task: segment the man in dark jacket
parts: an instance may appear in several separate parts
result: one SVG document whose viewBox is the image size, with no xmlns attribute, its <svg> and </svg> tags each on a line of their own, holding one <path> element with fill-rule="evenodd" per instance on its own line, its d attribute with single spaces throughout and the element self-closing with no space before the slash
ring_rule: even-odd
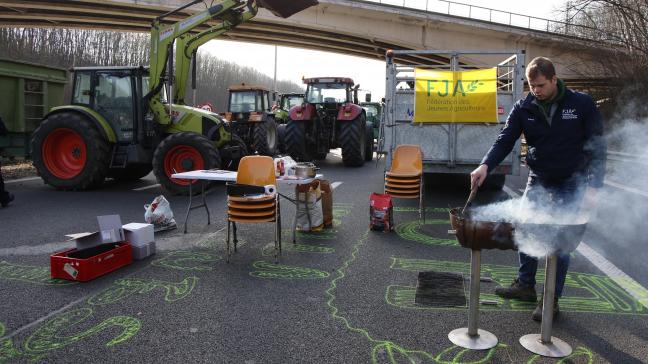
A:
<svg viewBox="0 0 648 364">
<path fill-rule="evenodd" d="M 13 194 L 6 191 L 4 187 L 4 182 L 2 176 L 1 169 L 0 170 L 0 204 L 3 208 L 7 206 L 14 198 Z M 0 118 L 0 136 L 7 135 L 8 131 L 1 117 Z M 0 167 L 1 168 L 1 163 Z"/>
<path fill-rule="evenodd" d="M 511 151 L 518 138 L 524 133 L 528 147 L 526 162 L 530 171 L 523 201 L 529 201 L 553 211 L 563 211 L 574 207 L 582 209 L 594 207 L 597 188 L 602 188 L 605 170 L 606 148 L 601 117 L 591 97 L 568 89 L 556 75 L 553 63 L 547 58 L 539 57 L 532 60 L 525 70 L 531 93 L 516 103 L 496 141 L 483 159 L 480 166 L 471 173 L 471 189 L 480 186 L 488 175 Z M 535 281 L 538 259 L 519 252 L 520 265 L 517 279 L 508 287 L 496 289 L 496 294 L 504 298 L 536 301 Z M 569 264 L 569 252 L 560 252 L 558 257 L 554 312 L 554 318 L 559 313 L 558 300 L 562 293 Z M 531 316 L 535 321 L 542 321 L 542 299 Z"/>
</svg>

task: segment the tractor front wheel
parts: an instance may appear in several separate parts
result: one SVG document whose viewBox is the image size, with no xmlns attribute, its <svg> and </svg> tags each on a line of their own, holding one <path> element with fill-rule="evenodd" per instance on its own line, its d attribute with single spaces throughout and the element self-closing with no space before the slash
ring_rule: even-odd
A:
<svg viewBox="0 0 648 364">
<path fill-rule="evenodd" d="M 256 151 L 261 155 L 274 156 L 277 151 L 278 138 L 277 135 L 277 126 L 275 120 L 269 117 L 266 121 L 254 124 L 253 139 Z"/>
<path fill-rule="evenodd" d="M 340 130 L 339 139 L 342 150 L 342 157 L 344 165 L 347 166 L 358 167 L 363 165 L 365 161 L 366 141 L 366 124 L 364 114 L 362 114 L 352 121 L 340 121 Z"/>
<path fill-rule="evenodd" d="M 174 194 L 189 195 L 189 185 L 197 181 L 171 178 L 171 174 L 197 170 L 202 170 L 220 168 L 221 162 L 218 150 L 212 141 L 203 135 L 192 132 L 180 132 L 166 137 L 158 146 L 155 150 L 153 157 L 153 171 L 159 183 L 168 191 Z M 201 191 L 197 188 L 192 191 L 195 194 Z"/>
<path fill-rule="evenodd" d="M 67 190 L 81 190 L 96 187 L 102 184 L 108 172 L 110 153 L 110 147 L 108 142 L 99 132 L 92 121 L 82 114 L 71 112 L 60 112 L 47 117 L 33 133 L 31 143 L 33 163 L 38 172 L 46 183 L 58 189 Z"/>
<path fill-rule="evenodd" d="M 365 145 L 365 156 L 364 160 L 367 162 L 372 160 L 373 158 L 374 146 L 373 129 L 372 127 L 369 123 L 367 126 L 366 124 L 365 137 L 366 142 Z"/>
</svg>

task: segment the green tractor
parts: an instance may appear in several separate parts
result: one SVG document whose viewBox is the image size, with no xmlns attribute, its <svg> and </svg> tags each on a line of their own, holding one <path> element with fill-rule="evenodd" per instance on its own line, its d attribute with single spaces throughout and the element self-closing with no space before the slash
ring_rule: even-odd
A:
<svg viewBox="0 0 648 364">
<path fill-rule="evenodd" d="M 215 113 L 185 105 L 184 96 L 191 65 L 195 71 L 196 52 L 199 46 L 255 16 L 259 7 L 265 7 L 277 16 L 287 17 L 317 3 L 317 0 L 302 0 L 286 3 L 281 0 L 224 0 L 182 21 L 169 25 L 162 24 L 163 19 L 204 1 L 196 0 L 154 19 L 151 31 L 150 67 L 95 67 L 74 69 L 71 104 L 54 108 L 47 114 L 33 134 L 31 142 L 33 162 L 45 183 L 62 190 L 83 190 L 101 185 L 106 176 L 125 181 L 140 178 L 152 170 L 160 184 L 171 193 L 188 194 L 190 181 L 172 179 L 171 174 L 192 170 L 231 167 L 246 152 L 223 118 Z M 195 90 L 195 75 L 191 81 Z"/>
<path fill-rule="evenodd" d="M 229 95 L 227 112 L 225 114 L 225 118 L 231 122 L 231 127 L 237 135 L 241 137 L 247 149 L 251 152 L 256 152 L 261 155 L 273 156 L 277 151 L 278 146 L 277 127 L 274 114 L 271 112 L 270 93 L 267 89 L 259 86 L 250 86 L 243 84 L 231 86 L 228 90 Z"/>
<path fill-rule="evenodd" d="M 275 115 L 275 119 L 278 124 L 277 130 L 278 132 L 278 151 L 282 154 L 287 152 L 285 137 L 286 133 L 286 123 L 288 122 L 289 114 L 289 110 L 293 107 L 304 103 L 304 93 L 285 93 L 280 95 L 279 101 L 273 108 Z"/>
<path fill-rule="evenodd" d="M 281 124 L 285 124 L 287 122 L 289 114 L 289 110 L 294 106 L 300 105 L 304 103 L 304 93 L 286 93 L 280 95 L 279 101 L 274 109 L 276 121 Z"/>
<path fill-rule="evenodd" d="M 372 125 L 373 134 L 373 138 L 377 140 L 379 136 L 379 128 L 382 115 L 384 107 L 384 103 L 380 102 L 371 102 L 371 94 L 365 94 L 365 102 L 361 102 L 360 105 L 365 111 L 368 124 Z"/>
</svg>

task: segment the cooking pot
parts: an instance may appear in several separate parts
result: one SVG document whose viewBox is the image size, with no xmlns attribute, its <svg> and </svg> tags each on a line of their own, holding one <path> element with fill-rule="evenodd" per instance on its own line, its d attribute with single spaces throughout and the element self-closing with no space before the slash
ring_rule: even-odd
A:
<svg viewBox="0 0 648 364">
<path fill-rule="evenodd" d="M 314 163 L 308 162 L 301 162 L 296 164 L 296 165 L 292 167 L 295 171 L 295 176 L 299 177 L 308 178 L 314 178 L 316 175 L 316 171 L 320 169 L 313 164 Z"/>
<path fill-rule="evenodd" d="M 587 223 L 569 224 L 549 224 L 517 223 L 473 220 L 471 216 L 470 209 L 466 210 L 461 214 L 462 209 L 459 207 L 450 209 L 450 219 L 452 228 L 461 246 L 474 250 L 489 249 L 515 249 L 534 256 L 545 255 L 557 253 L 568 253 L 574 250 L 580 242 L 586 228 Z"/>
</svg>

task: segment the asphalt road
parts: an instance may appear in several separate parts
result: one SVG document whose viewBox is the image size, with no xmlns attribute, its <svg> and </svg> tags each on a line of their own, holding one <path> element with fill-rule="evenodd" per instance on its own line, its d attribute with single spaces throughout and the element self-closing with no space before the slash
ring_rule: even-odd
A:
<svg viewBox="0 0 648 364">
<path fill-rule="evenodd" d="M 225 196 L 223 185 L 214 187 L 207 198 L 213 218 L 209 226 L 203 210 L 193 210 L 188 235 L 180 229 L 156 235 L 158 254 L 92 281 L 79 283 L 49 279 L 49 254 L 73 245 L 65 240 L 64 234 L 96 230 L 96 215 L 120 214 L 123 222 L 143 221 L 144 205 L 162 192 L 151 177 L 129 184 L 110 183 L 98 190 L 83 192 L 59 192 L 36 179 L 7 185 L 17 198 L 12 207 L 0 210 L 0 362 L 37 362 L 296 363 L 550 363 L 556 359 L 539 358 L 522 347 L 517 340 L 525 334 L 540 332 L 540 325 L 529 318 L 534 305 L 499 299 L 492 293 L 498 285 L 508 285 L 518 269 L 515 251 L 483 250 L 481 274 L 494 280 L 481 283 L 481 299 L 496 300 L 496 305 L 482 305 L 479 327 L 497 335 L 500 345 L 487 351 L 467 351 L 452 345 L 446 334 L 467 324 L 467 299 L 470 251 L 459 247 L 447 231 L 449 227 L 447 207 L 462 205 L 468 195 L 467 179 L 426 177 L 426 224 L 420 224 L 415 202 L 397 199 L 395 212 L 396 232 L 386 233 L 368 231 L 368 203 L 370 191 L 382 191 L 382 165 L 372 163 L 360 168 L 344 168 L 339 157 L 332 155 L 319 165 L 328 181 L 341 182 L 334 192 L 335 227 L 327 232 L 298 235 L 296 245 L 289 240 L 289 224 L 294 211 L 287 202 L 282 205 L 284 240 L 280 264 L 273 264 L 271 224 L 244 225 L 239 228 L 240 244 L 230 263 L 225 262 L 224 226 Z M 621 198 L 631 205 L 622 210 L 603 204 L 591 221 L 582 244 L 573 256 L 560 314 L 554 325 L 553 335 L 569 343 L 575 351 L 567 363 L 648 363 L 648 301 L 643 198 L 628 191 L 611 191 L 605 199 Z M 424 271 L 462 274 L 464 278 L 447 283 L 438 293 L 444 297 L 432 305 L 416 304 L 417 273 Z M 478 193 L 477 205 L 510 198 L 524 187 L 524 176 L 508 178 L 506 191 Z M 181 228 L 187 198 L 168 196 Z"/>
</svg>

